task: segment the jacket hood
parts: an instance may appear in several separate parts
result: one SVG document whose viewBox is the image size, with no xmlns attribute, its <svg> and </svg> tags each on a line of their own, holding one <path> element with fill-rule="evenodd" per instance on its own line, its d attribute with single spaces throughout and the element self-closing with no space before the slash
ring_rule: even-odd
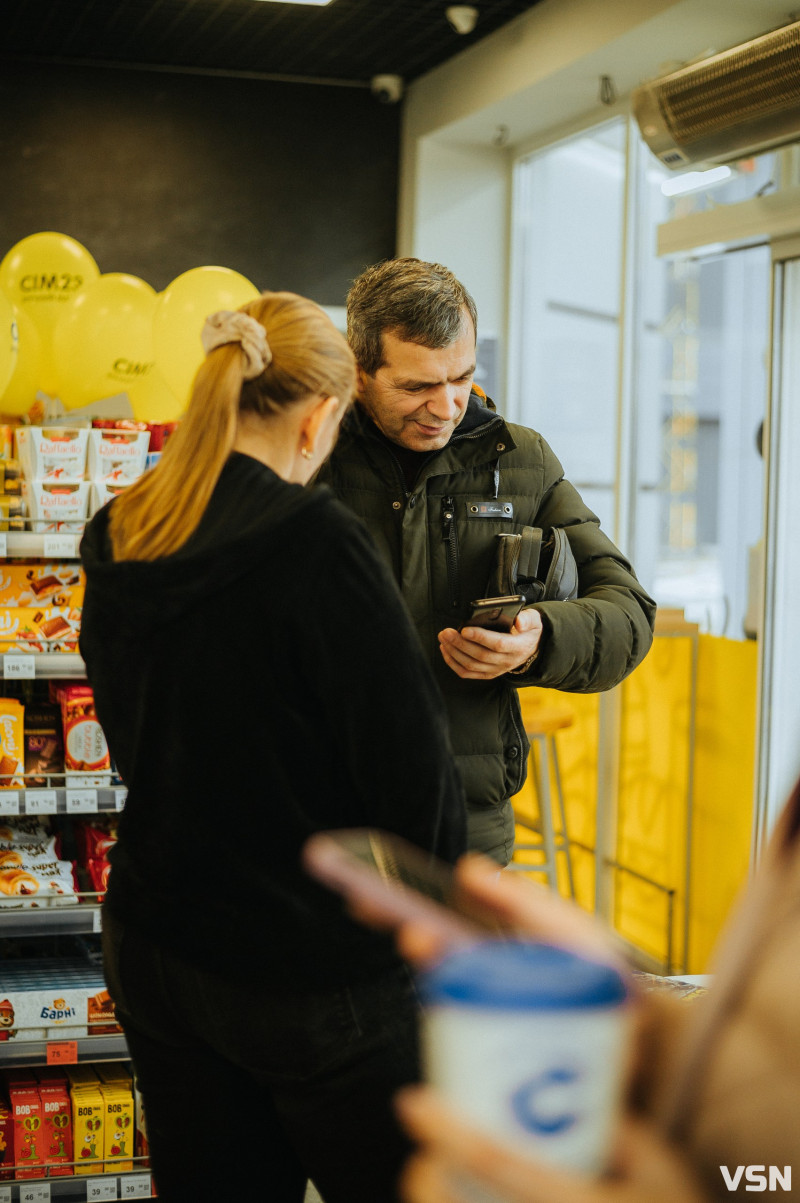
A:
<svg viewBox="0 0 800 1203">
<path fill-rule="evenodd" d="M 80 547 L 91 602 L 101 609 L 126 615 L 127 623 L 141 631 L 175 619 L 200 598 L 207 599 L 211 607 L 215 596 L 231 590 L 240 576 L 251 568 L 255 557 L 263 559 L 285 554 L 287 541 L 291 543 L 295 517 L 326 502 L 323 494 L 286 482 L 259 461 L 235 451 L 227 461 L 198 529 L 176 553 L 155 561 L 113 560 L 109 530 L 112 502 L 102 508 L 88 524 Z"/>
</svg>

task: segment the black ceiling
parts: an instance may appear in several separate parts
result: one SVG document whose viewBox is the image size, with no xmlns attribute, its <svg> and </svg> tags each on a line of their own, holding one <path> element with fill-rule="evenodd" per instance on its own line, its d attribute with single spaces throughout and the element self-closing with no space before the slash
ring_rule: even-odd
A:
<svg viewBox="0 0 800 1203">
<path fill-rule="evenodd" d="M 237 0 L 17 0 L 4 12 L 1 55 L 68 62 L 126 64 L 232 72 L 364 84 L 377 74 L 397 74 L 408 83 L 533 7 L 539 0 L 477 0 L 478 20 L 473 32 L 463 36 L 453 31 L 445 15 L 448 0 L 332 0 L 328 6 Z"/>
</svg>

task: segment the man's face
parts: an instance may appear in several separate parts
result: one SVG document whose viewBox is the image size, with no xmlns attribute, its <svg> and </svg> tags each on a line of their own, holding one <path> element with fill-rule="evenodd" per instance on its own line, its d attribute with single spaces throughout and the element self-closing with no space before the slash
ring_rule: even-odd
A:
<svg viewBox="0 0 800 1203">
<path fill-rule="evenodd" d="M 397 445 L 416 451 L 433 451 L 443 448 L 462 419 L 468 403 L 475 367 L 475 335 L 471 320 L 466 310 L 463 331 L 454 342 L 444 348 L 432 349 L 404 340 L 391 333 L 383 334 L 383 364 L 372 377 L 358 369 L 359 400 L 383 434 Z"/>
</svg>

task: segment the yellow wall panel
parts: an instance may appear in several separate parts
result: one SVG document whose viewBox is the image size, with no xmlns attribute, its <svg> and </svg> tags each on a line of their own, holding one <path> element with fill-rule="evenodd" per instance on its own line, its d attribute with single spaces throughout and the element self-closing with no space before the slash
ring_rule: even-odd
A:
<svg viewBox="0 0 800 1203">
<path fill-rule="evenodd" d="M 691 884 L 692 898 L 689 938 L 690 972 L 703 972 L 718 934 L 735 897 L 747 878 L 750 852 L 756 745 L 757 674 L 757 644 L 753 641 L 742 642 L 702 635 L 699 640 L 699 657 L 694 794 L 693 850 Z"/>
<path fill-rule="evenodd" d="M 670 951 L 675 961 L 683 919 L 687 798 L 690 773 L 691 688 L 695 639 L 690 635 L 656 637 L 650 655 L 623 685 L 622 737 L 617 834 L 617 861 L 634 872 L 617 871 L 615 885 L 615 925 L 624 937 L 666 965 Z"/>
<path fill-rule="evenodd" d="M 620 934 L 665 968 L 702 972 L 736 894 L 746 879 L 749 857 L 755 751 L 757 644 L 685 633 L 685 626 L 678 634 L 657 636 L 650 655 L 622 686 L 621 753 L 617 821 L 617 861 L 626 868 L 615 872 L 614 923 Z M 556 734 L 578 901 L 589 910 L 594 906 L 596 817 L 599 697 L 530 688 L 519 693 L 529 728 L 539 713 L 570 711 L 573 722 Z M 535 819 L 539 809 L 531 779 L 513 802 L 520 815 Z M 686 942 L 687 822 L 691 795 L 692 818 L 688 948 Z M 542 859 L 539 853 L 519 853 L 514 860 L 532 864 Z M 564 894 L 568 885 L 560 858 L 559 886 Z"/>
</svg>

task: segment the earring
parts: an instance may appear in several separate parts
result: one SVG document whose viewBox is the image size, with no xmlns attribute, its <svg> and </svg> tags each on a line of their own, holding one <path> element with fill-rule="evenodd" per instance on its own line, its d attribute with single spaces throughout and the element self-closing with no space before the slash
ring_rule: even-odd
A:
<svg viewBox="0 0 800 1203">
<path fill-rule="evenodd" d="M 309 460 L 313 459 L 313 451 L 305 447 L 300 449 L 300 454 L 305 458 Z"/>
</svg>

